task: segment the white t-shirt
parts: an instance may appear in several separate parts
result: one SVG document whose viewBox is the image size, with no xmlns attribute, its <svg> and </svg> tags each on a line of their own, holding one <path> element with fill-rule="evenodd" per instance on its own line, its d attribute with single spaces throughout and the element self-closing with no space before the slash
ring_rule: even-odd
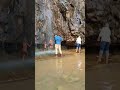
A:
<svg viewBox="0 0 120 90">
<path fill-rule="evenodd" d="M 81 38 L 79 36 L 76 41 L 76 43 L 81 44 Z"/>
<path fill-rule="evenodd" d="M 111 37 L 111 32 L 109 28 L 110 27 L 103 27 L 100 32 L 99 36 L 101 37 L 101 41 L 111 42 L 110 35 Z"/>
</svg>

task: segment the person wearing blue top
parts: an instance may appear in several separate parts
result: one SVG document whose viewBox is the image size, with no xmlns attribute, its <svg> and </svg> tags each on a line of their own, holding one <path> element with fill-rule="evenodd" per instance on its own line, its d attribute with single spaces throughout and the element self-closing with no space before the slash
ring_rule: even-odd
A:
<svg viewBox="0 0 120 90">
<path fill-rule="evenodd" d="M 63 40 L 63 39 L 60 35 L 59 33 L 59 35 L 55 35 L 54 39 L 55 41 L 55 53 L 57 57 L 58 53 L 58 49 L 59 51 L 59 52 L 61 55 L 62 56 L 61 43 Z"/>
</svg>

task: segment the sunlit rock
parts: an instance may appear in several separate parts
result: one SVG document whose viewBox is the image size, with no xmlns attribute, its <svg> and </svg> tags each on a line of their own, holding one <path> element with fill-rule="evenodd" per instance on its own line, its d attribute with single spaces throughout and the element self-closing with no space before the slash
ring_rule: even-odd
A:
<svg viewBox="0 0 120 90">
<path fill-rule="evenodd" d="M 81 37 L 84 38 L 85 36 L 84 37 L 83 30 L 85 33 L 85 28 L 84 30 L 80 28 L 86 27 L 85 26 L 85 22 L 84 24 L 85 16 L 85 10 L 84 1 L 82 0 L 78 1 L 80 0 L 52 0 L 54 1 L 47 0 L 43 1 L 45 0 L 36 0 L 36 16 L 35 14 L 36 22 L 36 32 L 38 28 L 39 30 L 38 34 L 39 33 L 43 33 L 45 34 L 45 40 L 46 38 L 47 42 L 51 39 L 49 38 L 53 39 L 54 36 L 57 32 L 61 33 L 61 34 L 65 41 L 75 41 L 77 36 L 83 34 Z M 37 25 L 38 21 L 41 21 L 42 25 Z M 51 12 L 47 13 L 48 9 Z M 40 40 L 44 39 L 44 38 L 42 38 L 38 40 Z M 46 17 L 50 16 L 49 17 L 49 18 Z M 39 43 L 42 44 L 44 43 Z M 50 3 L 47 3 L 48 2 Z M 51 16 L 53 17 L 50 17 Z"/>
</svg>

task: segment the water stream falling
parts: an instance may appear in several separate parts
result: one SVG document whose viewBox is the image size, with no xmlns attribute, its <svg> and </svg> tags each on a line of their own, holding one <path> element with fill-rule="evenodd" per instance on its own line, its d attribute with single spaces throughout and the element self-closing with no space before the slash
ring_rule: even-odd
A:
<svg viewBox="0 0 120 90">
<path fill-rule="evenodd" d="M 72 42 L 76 40 L 76 36 L 77 36 L 83 33 L 82 29 L 79 28 L 83 28 L 81 22 L 82 24 L 83 17 L 82 19 L 82 15 L 79 4 L 78 3 L 79 0 L 72 1 L 66 0 L 36 0 L 36 7 L 38 7 L 36 14 L 37 23 L 39 24 L 36 31 L 38 39 L 36 42 L 38 44 L 36 49 L 39 53 L 40 52 L 47 54 L 43 51 L 48 51 L 47 53 L 52 50 L 54 49 L 54 33 L 60 33 L 64 39 L 64 41 Z M 81 37 L 83 37 L 82 35 Z"/>
<path fill-rule="evenodd" d="M 47 4 L 47 8 L 46 6 L 44 10 L 44 14 L 46 21 L 45 27 L 46 29 L 47 37 L 46 38 L 47 42 L 50 42 L 48 41 L 53 40 L 53 33 L 52 22 L 53 14 L 51 8 L 50 1 L 48 0 L 48 3 L 45 4 Z"/>
<path fill-rule="evenodd" d="M 43 26 L 38 28 L 37 27 L 36 34 L 38 38 L 37 37 L 38 49 L 40 49 L 40 51 L 43 51 L 43 49 L 48 51 L 50 51 L 48 50 L 53 48 L 53 37 L 54 39 L 53 35 L 54 37 L 53 30 L 53 13 L 51 9 L 52 5 L 53 4 L 49 1 L 51 0 L 46 0 L 42 1 L 44 0 L 39 0 L 39 3 L 37 0 L 37 2 L 39 5 L 40 10 L 38 11 L 37 20 L 38 21 L 42 22 Z M 52 45 L 52 47 L 49 46 Z"/>
</svg>

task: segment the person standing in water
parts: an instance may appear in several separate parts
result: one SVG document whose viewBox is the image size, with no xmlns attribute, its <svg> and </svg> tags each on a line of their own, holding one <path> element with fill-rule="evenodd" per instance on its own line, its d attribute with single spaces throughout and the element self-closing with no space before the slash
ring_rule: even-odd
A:
<svg viewBox="0 0 120 90">
<path fill-rule="evenodd" d="M 53 40 L 50 39 L 49 44 L 49 48 L 52 49 L 53 49 Z"/>
<path fill-rule="evenodd" d="M 63 40 L 63 39 L 60 35 L 59 33 L 57 36 L 56 34 L 54 38 L 55 40 L 55 50 L 56 58 L 58 54 L 58 49 L 61 56 L 62 56 L 61 43 Z"/>
<path fill-rule="evenodd" d="M 22 45 L 22 58 L 24 62 L 25 57 L 28 56 L 28 46 L 29 48 L 32 44 L 32 41 L 30 45 L 28 43 L 26 38 L 24 38 Z"/>
<path fill-rule="evenodd" d="M 105 27 L 102 28 L 99 35 L 98 40 L 99 42 L 100 40 L 100 48 L 99 55 L 98 62 L 101 62 L 102 56 L 105 51 L 106 57 L 106 64 L 108 64 L 109 54 L 109 48 L 111 40 L 110 38 L 111 34 L 110 27 L 109 29 L 109 25 L 110 24 L 106 23 Z"/>
<path fill-rule="evenodd" d="M 76 40 L 76 45 L 77 43 L 76 48 L 76 53 L 79 52 L 80 54 L 81 50 L 81 37 L 79 36 Z"/>
</svg>

